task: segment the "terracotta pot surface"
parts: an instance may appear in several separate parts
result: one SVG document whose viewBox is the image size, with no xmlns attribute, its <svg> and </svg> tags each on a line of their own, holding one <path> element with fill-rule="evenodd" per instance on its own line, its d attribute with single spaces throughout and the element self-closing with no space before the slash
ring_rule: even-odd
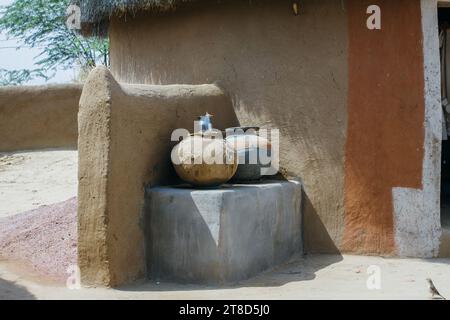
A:
<svg viewBox="0 0 450 320">
<path fill-rule="evenodd" d="M 233 149 L 229 147 L 223 139 L 217 139 L 203 138 L 200 136 L 192 136 L 185 139 L 175 146 L 172 152 L 172 161 L 177 174 L 182 180 L 194 186 L 205 187 L 211 187 L 218 186 L 227 182 L 233 177 L 236 172 L 238 166 L 237 162 L 237 158 Z"/>
</svg>

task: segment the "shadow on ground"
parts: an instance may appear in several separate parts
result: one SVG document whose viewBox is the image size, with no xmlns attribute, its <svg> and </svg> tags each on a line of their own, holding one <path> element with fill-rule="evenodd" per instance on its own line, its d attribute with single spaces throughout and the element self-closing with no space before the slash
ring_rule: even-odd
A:
<svg viewBox="0 0 450 320">
<path fill-rule="evenodd" d="M 13 282 L 8 281 L 0 278 L 0 300 L 33 300 L 37 298 L 32 294 L 25 288 Z"/>
<path fill-rule="evenodd" d="M 316 276 L 316 272 L 328 266 L 343 260 L 341 255 L 319 255 L 308 256 L 295 258 L 290 262 L 278 267 L 260 274 L 247 280 L 234 283 L 224 284 L 204 285 L 200 285 L 173 283 L 166 281 L 155 281 L 154 279 L 144 280 L 133 284 L 120 287 L 115 289 L 121 291 L 155 291 L 159 292 L 166 291 L 184 291 L 207 290 L 246 288 L 269 287 L 279 287 L 292 282 L 307 281 L 313 280 Z"/>
</svg>

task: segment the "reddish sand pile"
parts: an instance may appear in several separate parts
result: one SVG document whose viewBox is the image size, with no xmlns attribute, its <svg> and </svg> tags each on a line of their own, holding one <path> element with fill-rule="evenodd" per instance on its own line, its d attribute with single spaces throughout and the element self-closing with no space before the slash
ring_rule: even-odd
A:
<svg viewBox="0 0 450 320">
<path fill-rule="evenodd" d="M 72 198 L 67 201 L 47 206 L 5 218 L 0 219 L 0 259 L 20 263 L 27 269 L 32 268 L 36 273 L 52 280 L 61 281 L 65 281 L 68 275 L 66 272 L 69 266 L 76 264 L 77 256 L 77 198 Z"/>
</svg>

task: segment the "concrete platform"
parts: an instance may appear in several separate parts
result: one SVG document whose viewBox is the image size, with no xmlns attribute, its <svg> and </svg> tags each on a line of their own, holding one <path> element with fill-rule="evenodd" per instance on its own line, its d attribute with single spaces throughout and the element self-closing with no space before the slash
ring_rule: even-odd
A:
<svg viewBox="0 0 450 320">
<path fill-rule="evenodd" d="M 263 271 L 287 261 L 293 256 L 302 252 L 301 183 L 289 181 L 277 181 L 263 184 L 241 185 L 227 185 L 220 189 L 200 190 L 172 187 L 150 188 L 146 190 L 145 226 L 147 267 L 149 278 L 155 280 L 166 280 L 184 283 L 211 284 L 221 284 L 244 280 Z"/>
</svg>

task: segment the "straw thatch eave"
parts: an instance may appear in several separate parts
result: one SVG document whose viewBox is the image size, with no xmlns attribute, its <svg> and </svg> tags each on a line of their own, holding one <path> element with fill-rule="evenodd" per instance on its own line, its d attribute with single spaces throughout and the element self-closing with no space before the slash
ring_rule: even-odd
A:
<svg viewBox="0 0 450 320">
<path fill-rule="evenodd" d="M 82 33 L 86 35 L 99 34 L 104 34 L 106 31 L 108 22 L 111 16 L 116 15 L 120 16 L 129 14 L 132 15 L 139 11 L 143 11 L 166 12 L 174 9 L 181 4 L 195 1 L 197 0 L 73 0 L 72 3 L 80 6 L 81 10 Z"/>
<path fill-rule="evenodd" d="M 219 4 L 230 3 L 234 1 L 237 3 L 243 3 L 254 4 L 267 1 L 284 1 L 289 2 L 289 0 L 71 0 L 72 4 L 80 5 L 81 11 L 81 22 L 82 28 L 81 33 L 86 36 L 96 35 L 105 36 L 107 33 L 109 21 L 113 16 L 119 17 L 124 16 L 133 16 L 140 12 L 145 11 L 155 13 L 164 13 L 169 11 L 173 11 L 181 6 L 196 3 L 200 6 L 210 4 Z"/>
<path fill-rule="evenodd" d="M 113 15 L 122 15 L 128 13 L 135 13 L 138 11 L 155 11 L 162 12 L 172 10 L 182 3 L 191 2 L 196 0 L 77 0 L 81 8 L 83 19 L 84 21 L 98 22 Z"/>
</svg>

